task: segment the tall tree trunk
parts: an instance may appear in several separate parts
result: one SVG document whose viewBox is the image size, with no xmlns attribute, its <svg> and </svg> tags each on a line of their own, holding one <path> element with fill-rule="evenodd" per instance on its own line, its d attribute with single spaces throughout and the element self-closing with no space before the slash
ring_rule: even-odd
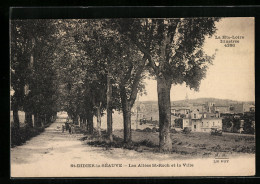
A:
<svg viewBox="0 0 260 184">
<path fill-rule="evenodd" d="M 121 86 L 120 89 L 120 93 L 122 105 L 123 114 L 124 128 L 124 142 L 126 143 L 130 143 L 131 141 L 131 107 L 130 103 L 127 98 L 126 93 L 125 87 L 123 86 Z"/>
<path fill-rule="evenodd" d="M 170 105 L 170 96 L 171 82 L 169 82 L 162 77 L 162 78 L 157 77 L 157 90 L 158 96 L 159 116 L 159 145 L 160 151 L 171 151 L 172 149 L 172 141 L 170 135 L 171 116 Z"/>
<path fill-rule="evenodd" d="M 47 125 L 47 116 L 48 115 L 44 114 L 43 119 L 44 124 L 42 125 Z"/>
<path fill-rule="evenodd" d="M 14 125 L 13 123 L 14 127 L 14 128 L 19 129 L 20 127 L 19 117 L 18 112 L 18 108 L 17 104 L 14 104 L 13 107 L 13 117 Z"/>
<path fill-rule="evenodd" d="M 131 138 L 131 110 L 130 106 L 128 102 L 126 102 L 125 108 L 123 110 L 124 127 L 124 142 L 126 143 L 130 143 L 132 139 Z"/>
<path fill-rule="evenodd" d="M 52 116 L 53 115 L 49 114 L 47 116 L 47 124 L 51 124 L 52 122 Z"/>
<path fill-rule="evenodd" d="M 78 125 L 78 118 L 76 114 L 74 117 L 73 115 L 73 124 Z"/>
<path fill-rule="evenodd" d="M 79 127 L 81 122 L 80 121 L 80 116 L 78 114 L 77 119 L 77 124 Z"/>
<path fill-rule="evenodd" d="M 86 119 L 84 116 L 82 121 L 83 125 L 81 126 L 84 126 L 84 130 L 87 130 Z"/>
<path fill-rule="evenodd" d="M 84 116 L 82 114 L 80 117 L 80 128 L 83 129 L 84 125 L 85 121 L 84 123 Z"/>
<path fill-rule="evenodd" d="M 32 115 L 33 114 L 29 112 L 25 112 L 25 122 L 27 127 L 33 128 Z"/>
<path fill-rule="evenodd" d="M 99 104 L 97 108 L 97 126 L 98 136 L 101 137 L 101 104 Z"/>
<path fill-rule="evenodd" d="M 41 121 L 41 119 L 38 113 L 36 113 L 35 116 L 35 127 L 41 127 L 42 126 Z"/>
<path fill-rule="evenodd" d="M 82 130 L 82 125 L 83 121 L 82 116 L 79 116 L 79 126 Z"/>
<path fill-rule="evenodd" d="M 93 134 L 93 114 L 89 112 L 87 115 L 87 122 L 88 132 L 89 134 Z"/>
<path fill-rule="evenodd" d="M 55 112 L 54 114 L 53 112 L 52 118 L 52 122 L 56 121 L 57 117 L 57 112 Z"/>
<path fill-rule="evenodd" d="M 107 113 L 107 132 L 108 140 L 111 142 L 113 142 L 113 130 L 112 125 L 113 121 L 112 116 L 112 89 L 111 78 L 111 74 L 108 70 L 107 81 L 107 105 L 106 109 Z"/>
</svg>

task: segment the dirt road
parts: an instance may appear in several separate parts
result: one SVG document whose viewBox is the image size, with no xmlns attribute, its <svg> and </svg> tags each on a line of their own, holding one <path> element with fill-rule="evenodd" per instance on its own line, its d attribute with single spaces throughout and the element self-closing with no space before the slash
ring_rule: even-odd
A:
<svg viewBox="0 0 260 184">
<path fill-rule="evenodd" d="M 57 126 L 61 126 L 64 122 L 64 120 L 59 119 L 49 127 L 41 134 L 26 142 L 25 144 L 11 149 L 11 177 L 63 177 L 116 176 L 187 176 L 191 175 L 198 176 L 208 175 L 212 176 L 241 175 L 250 175 L 254 174 L 255 158 L 253 154 L 247 154 L 243 157 L 229 158 L 229 164 L 215 164 L 213 158 L 204 158 L 192 159 L 188 156 L 176 154 L 149 153 L 145 152 L 141 153 L 136 151 L 117 148 L 109 149 L 98 147 L 92 147 L 79 140 L 83 135 L 77 134 L 71 135 L 67 132 L 62 133 L 61 129 L 57 129 Z M 224 168 L 230 172 L 223 172 Z"/>
</svg>

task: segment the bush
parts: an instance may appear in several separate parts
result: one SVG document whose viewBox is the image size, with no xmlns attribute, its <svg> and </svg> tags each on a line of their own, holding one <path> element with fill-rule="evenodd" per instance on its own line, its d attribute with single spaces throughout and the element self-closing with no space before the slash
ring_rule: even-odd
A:
<svg viewBox="0 0 260 184">
<path fill-rule="evenodd" d="M 174 120 L 175 124 L 175 127 L 179 128 L 183 128 L 183 119 L 179 118 Z"/>
<path fill-rule="evenodd" d="M 153 134 L 154 133 L 158 130 L 154 127 L 152 129 Z"/>
<path fill-rule="evenodd" d="M 159 132 L 159 128 L 153 127 L 152 130 L 153 133 L 158 132 Z"/>
<path fill-rule="evenodd" d="M 143 132 L 152 132 L 152 129 L 148 127 L 144 129 L 143 128 Z"/>
<path fill-rule="evenodd" d="M 143 140 L 143 141 L 136 143 L 135 146 L 140 146 L 140 145 L 153 148 L 158 146 L 156 145 L 151 141 L 149 140 Z"/>
<path fill-rule="evenodd" d="M 189 127 L 185 127 L 183 130 L 183 133 L 188 134 L 192 131 L 191 130 Z"/>
<path fill-rule="evenodd" d="M 175 129 L 171 129 L 170 132 L 173 133 L 177 133 L 177 131 Z"/>
</svg>

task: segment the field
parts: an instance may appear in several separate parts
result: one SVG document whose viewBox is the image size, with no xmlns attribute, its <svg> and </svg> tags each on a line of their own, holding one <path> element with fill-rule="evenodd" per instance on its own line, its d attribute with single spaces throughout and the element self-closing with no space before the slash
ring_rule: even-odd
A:
<svg viewBox="0 0 260 184">
<path fill-rule="evenodd" d="M 236 156 L 255 153 L 255 139 L 254 135 L 225 134 L 221 136 L 214 136 L 209 134 L 211 133 L 193 132 L 186 134 L 179 131 L 171 134 L 173 147 L 172 152 L 179 155 L 184 158 L 197 157 L 214 157 L 220 154 L 227 156 Z M 106 142 L 106 141 L 95 138 L 88 138 L 85 140 L 87 144 L 94 146 L 110 148 L 109 147 L 123 148 L 130 149 L 134 150 L 138 152 L 159 152 L 159 133 L 155 132 L 147 131 L 146 129 L 138 130 L 132 130 L 132 139 L 133 143 L 129 145 L 124 145 L 123 140 L 123 130 L 114 130 L 114 143 L 111 144 Z"/>
<path fill-rule="evenodd" d="M 202 157 L 211 156 L 219 152 L 236 155 L 236 154 L 255 153 L 255 136 L 253 135 L 234 134 L 230 133 L 225 133 L 221 136 L 214 136 L 209 133 L 199 132 L 192 132 L 188 134 L 184 134 L 179 130 L 171 134 L 173 146 L 173 150 L 172 151 L 181 155 L 189 155 Z M 142 125 L 138 124 L 136 130 L 136 124 L 134 116 L 132 119 L 132 135 L 133 145 L 128 148 L 143 152 L 144 151 L 150 151 L 154 152 L 158 151 L 159 141 L 159 133 L 150 131 L 155 127 L 150 124 L 144 124 Z M 100 142 L 100 140 L 96 141 L 96 139 L 86 141 L 95 146 L 100 146 L 125 147 L 122 142 L 123 142 L 123 125 L 122 114 L 115 112 L 113 115 L 113 125 L 114 129 L 113 133 L 115 137 L 115 141 L 114 145 L 107 145 L 104 140 Z M 102 128 L 105 133 L 106 127 L 106 116 L 102 116 Z M 96 122 L 94 119 L 94 127 L 96 127 Z"/>
<path fill-rule="evenodd" d="M 225 134 L 221 136 L 213 136 L 208 133 L 192 132 L 189 134 L 184 134 L 180 132 L 176 132 L 171 134 L 173 145 L 173 152 L 185 155 L 191 154 L 192 155 L 197 155 L 204 156 L 211 155 L 215 152 L 224 152 L 229 154 L 238 153 L 255 153 L 255 136 L 248 136 L 231 134 L 229 135 Z M 159 134 L 158 132 L 154 132 L 132 131 L 132 138 L 134 142 L 142 143 L 146 142 L 147 147 L 154 148 L 158 147 L 159 143 L 159 137 L 158 139 Z M 114 135 L 120 138 L 123 138 L 123 131 L 118 130 L 114 132 Z"/>
</svg>

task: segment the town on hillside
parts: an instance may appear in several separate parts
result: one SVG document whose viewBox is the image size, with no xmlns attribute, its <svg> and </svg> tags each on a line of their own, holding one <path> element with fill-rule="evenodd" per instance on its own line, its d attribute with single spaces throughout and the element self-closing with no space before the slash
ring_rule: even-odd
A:
<svg viewBox="0 0 260 184">
<path fill-rule="evenodd" d="M 194 132 L 211 132 L 212 129 L 218 129 L 224 132 L 243 133 L 250 134 L 254 134 L 255 130 L 255 106 L 254 102 L 243 102 L 217 99 L 213 98 L 189 99 L 187 95 L 185 100 L 175 101 L 171 101 L 171 127 L 177 130 L 181 130 L 188 129 Z M 152 124 L 157 127 L 159 123 L 159 113 L 157 101 L 137 101 L 133 109 L 133 113 L 136 120 L 139 124 L 147 123 L 148 124 Z"/>
</svg>

